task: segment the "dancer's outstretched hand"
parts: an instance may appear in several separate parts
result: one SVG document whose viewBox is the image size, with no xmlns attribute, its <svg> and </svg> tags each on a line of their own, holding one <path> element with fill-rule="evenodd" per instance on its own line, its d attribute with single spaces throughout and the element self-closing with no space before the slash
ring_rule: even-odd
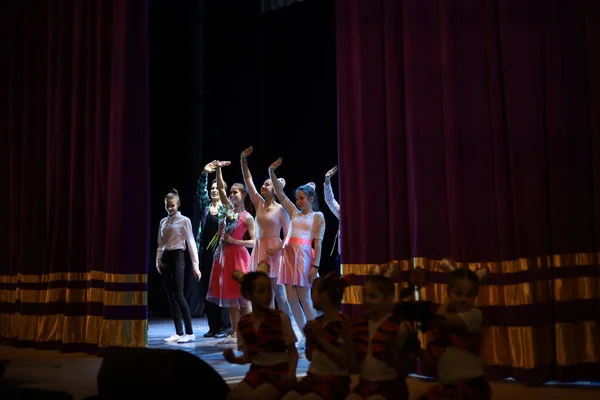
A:
<svg viewBox="0 0 600 400">
<path fill-rule="evenodd" d="M 278 160 L 277 160 L 270 165 L 269 168 L 270 170 L 274 170 L 278 168 L 282 163 L 282 158 L 278 158 Z"/>
<path fill-rule="evenodd" d="M 325 178 L 325 183 L 328 184 L 330 183 L 330 180 L 333 175 L 337 172 L 338 168 L 339 167 L 335 166 L 326 173 Z"/>
<path fill-rule="evenodd" d="M 253 151 L 253 146 L 250 146 L 241 152 L 242 159 L 243 158 L 245 158 L 251 155 Z"/>
<path fill-rule="evenodd" d="M 228 166 L 232 163 L 229 161 L 214 161 L 216 162 L 216 166 L 220 168 L 227 166 Z"/>
<path fill-rule="evenodd" d="M 214 173 L 216 170 L 217 166 L 217 162 L 215 159 L 207 164 L 206 165 L 203 170 L 204 172 L 209 173 Z"/>
</svg>

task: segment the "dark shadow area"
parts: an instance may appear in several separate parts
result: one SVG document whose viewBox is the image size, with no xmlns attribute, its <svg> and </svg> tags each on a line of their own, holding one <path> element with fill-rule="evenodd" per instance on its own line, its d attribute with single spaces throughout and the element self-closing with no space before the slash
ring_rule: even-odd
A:
<svg viewBox="0 0 600 400">
<path fill-rule="evenodd" d="M 240 0 L 234 1 L 201 0 L 183 3 L 150 2 L 150 121 L 151 143 L 151 256 L 149 278 L 149 310 L 156 315 L 170 315 L 161 281 L 154 267 L 158 223 L 164 215 L 163 197 L 173 187 L 180 191 L 182 213 L 191 218 L 195 231 L 201 215 L 195 196 L 197 180 L 204 165 L 214 159 L 231 160 L 233 164 L 223 171 L 228 184 L 242 181 L 239 159 L 240 152 L 249 145 L 256 147 L 249 164 L 257 186 L 267 178 L 268 165 L 281 156 L 284 161 L 278 172 L 287 181 L 286 194 L 293 198 L 295 188 L 310 181 L 316 182 L 321 211 L 325 214 L 327 226 L 323 247 L 322 274 L 334 267 L 337 249 L 330 255 L 339 223 L 324 203 L 322 185 L 325 172 L 337 163 L 337 122 L 334 8 L 331 0 L 308 1 L 263 14 L 259 2 Z M 193 314 L 198 315 L 201 310 L 198 300 L 197 286 L 193 283 L 185 290 Z M 337 179 L 333 178 L 334 191 L 337 196 Z"/>
</svg>

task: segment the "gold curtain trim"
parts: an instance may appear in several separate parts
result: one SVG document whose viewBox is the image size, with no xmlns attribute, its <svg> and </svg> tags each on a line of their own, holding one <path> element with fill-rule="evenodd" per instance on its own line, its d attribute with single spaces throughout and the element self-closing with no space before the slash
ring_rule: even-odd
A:
<svg viewBox="0 0 600 400">
<path fill-rule="evenodd" d="M 105 348 L 110 346 L 129 347 L 147 347 L 148 337 L 148 320 L 104 320 L 103 322 L 101 336 L 100 334 L 99 346 Z"/>
<path fill-rule="evenodd" d="M 16 302 L 17 296 L 17 291 L 19 290 L 0 290 L 0 302 L 11 303 L 12 303 Z"/>
<path fill-rule="evenodd" d="M 0 283 L 5 283 L 12 284 L 20 282 L 27 283 L 43 283 L 59 281 L 83 281 L 98 280 L 111 283 L 147 283 L 148 279 L 148 274 L 123 274 L 107 273 L 100 271 L 91 271 L 82 273 L 66 272 L 52 273 L 39 275 L 33 274 L 1 275 L 0 278 Z"/>
<path fill-rule="evenodd" d="M 411 260 L 405 260 L 397 261 L 399 260 L 394 260 L 387 263 L 373 264 L 342 264 L 341 267 L 342 274 L 350 274 L 352 273 L 358 275 L 368 275 L 370 270 L 376 266 L 387 267 L 393 264 L 397 264 L 401 271 L 408 271 L 412 269 L 413 264 Z"/>
<path fill-rule="evenodd" d="M 484 327 L 484 340 L 482 348 L 482 356 L 485 365 L 509 366 L 517 368 L 530 369 L 543 365 L 549 365 L 555 362 L 559 366 L 568 366 L 586 363 L 600 363 L 600 331 L 598 323 L 594 321 L 580 321 L 582 322 L 549 324 L 532 327 L 504 327 L 496 326 Z"/>
<path fill-rule="evenodd" d="M 12 338 L 24 341 L 46 342 L 59 341 L 63 343 L 82 343 L 95 344 L 101 347 L 117 346 L 128 347 L 146 347 L 148 326 L 147 320 L 108 320 L 98 316 L 69 316 L 59 315 L 37 316 L 14 314 L 0 314 L 0 336 L 8 338 Z"/>
<path fill-rule="evenodd" d="M 342 301 L 343 304 L 347 304 L 362 305 L 362 286 L 350 286 L 345 289 L 344 294 Z M 400 302 L 400 291 L 403 287 L 402 288 L 401 284 L 396 283 L 395 286 L 396 291 L 395 294 L 395 302 Z"/>
<path fill-rule="evenodd" d="M 40 304 L 58 302 L 76 303 L 99 302 L 109 306 L 145 306 L 147 303 L 147 293 L 143 291 L 107 291 L 101 288 L 76 289 L 54 288 L 53 289 L 31 290 L 20 290 L 19 299 L 21 303 L 35 303 Z M 14 291 L 0 290 L 0 301 L 11 302 L 15 302 L 13 295 Z"/>
<path fill-rule="evenodd" d="M 28 341 L 40 342 L 85 343 L 95 344 L 101 347 L 114 346 L 145 347 L 147 343 L 147 320 L 106 320 L 100 316 L 66 316 L 62 313 L 51 315 L 22 315 L 17 312 L 13 314 L 4 313 L 0 314 L 0 337 Z M 0 301 L 13 304 L 18 301 L 23 303 L 40 304 L 63 302 L 72 304 L 101 303 L 105 306 L 117 306 L 130 307 L 147 305 L 147 291 L 110 291 L 101 287 L 97 288 L 74 289 L 65 287 L 34 290 L 17 288 L 10 290 L 0 290 Z M 123 284 L 132 283 L 147 284 L 148 274 L 115 274 L 96 271 L 83 273 L 55 273 L 39 275 L 28 275 L 24 274 L 0 276 L 0 282 L 12 284 L 19 283 L 45 283 L 61 281 L 81 281 L 88 282 L 92 280 Z"/>
<path fill-rule="evenodd" d="M 600 265 L 600 253 L 575 253 L 571 254 L 551 255 L 528 258 L 521 258 L 514 260 L 494 262 L 485 262 L 473 263 L 457 262 L 458 267 L 467 267 L 473 270 L 485 267 L 488 267 L 492 273 L 510 273 L 543 268 Z M 415 267 L 420 267 L 429 270 L 442 272 L 439 267 L 442 260 L 436 260 L 418 257 L 407 260 L 394 260 L 387 263 L 379 264 L 341 264 L 341 270 L 343 274 L 353 273 L 359 275 L 368 275 L 370 268 L 374 265 L 386 266 L 395 263 L 399 265 L 401 270 L 409 270 Z"/>
<path fill-rule="evenodd" d="M 480 287 L 480 291 L 476 301 L 476 306 L 511 306 L 528 305 L 548 301 L 567 301 L 596 299 L 600 298 L 600 285 L 597 278 L 593 277 L 558 279 L 550 281 L 543 281 L 497 286 L 487 285 Z M 420 299 L 440 304 L 447 302 L 447 293 L 445 284 L 431 283 L 420 290 Z M 345 289 L 343 300 L 343 304 L 362 305 L 362 286 L 350 286 Z M 396 283 L 396 302 L 400 301 L 399 292 L 402 284 Z"/>
<path fill-rule="evenodd" d="M 600 298 L 598 279 L 594 277 L 583 277 L 581 278 L 567 278 L 507 285 L 487 285 L 481 286 L 476 302 L 476 306 L 512 306 L 527 305 L 551 301 L 564 301 L 587 300 Z M 420 293 L 420 299 L 438 303 L 447 303 L 447 293 L 445 284 L 434 283 L 424 287 Z"/>
<path fill-rule="evenodd" d="M 0 283 L 5 284 L 14 284 L 18 282 L 18 276 L 16 275 L 0 275 Z"/>
</svg>

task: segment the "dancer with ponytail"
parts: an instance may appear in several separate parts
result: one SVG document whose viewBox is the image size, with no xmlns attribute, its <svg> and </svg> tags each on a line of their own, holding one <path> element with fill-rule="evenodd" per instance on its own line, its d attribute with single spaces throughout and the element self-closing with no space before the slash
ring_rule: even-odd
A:
<svg viewBox="0 0 600 400">
<path fill-rule="evenodd" d="M 278 283 L 285 285 L 287 298 L 297 325 L 302 333 L 307 321 L 315 319 L 316 313 L 313 307 L 309 289 L 318 275 L 322 250 L 322 242 L 325 230 L 325 220 L 323 214 L 319 211 L 317 195 L 315 191 L 316 185 L 312 182 L 298 187 L 295 192 L 296 204 L 292 203 L 283 191 L 283 186 L 276 176 L 275 171 L 282 163 L 282 159 L 280 158 L 269 166 L 269 172 L 276 194 L 291 219 L 290 228 L 285 240 L 283 259 L 283 263 Z M 300 346 L 304 347 L 305 339 Z"/>
<path fill-rule="evenodd" d="M 158 241 L 156 257 L 156 266 L 158 271 L 162 276 L 176 330 L 175 334 L 164 340 L 168 342 L 186 343 L 196 340 L 193 332 L 191 314 L 183 293 L 185 272 L 185 265 L 184 252 L 187 247 L 192 262 L 194 274 L 198 281 L 201 277 L 198 255 L 190 219 L 179 213 L 180 199 L 177 189 L 173 189 L 164 197 L 165 209 L 169 215 L 162 219 L 159 224 Z"/>
<path fill-rule="evenodd" d="M 269 276 L 274 294 L 271 308 L 275 307 L 275 299 L 279 309 L 291 317 L 291 312 L 284 286 L 278 283 L 283 257 L 283 241 L 280 236 L 282 231 L 284 236 L 288 231 L 290 220 L 289 216 L 282 206 L 278 202 L 271 179 L 266 179 L 260 189 L 260 193 L 256 190 L 248 164 L 248 158 L 253 151 L 252 145 L 241 153 L 240 161 L 245 184 L 248 190 L 248 194 L 256 211 L 256 218 L 255 241 L 248 270 L 253 272 L 261 261 L 266 261 L 270 266 Z M 279 178 L 280 185 L 285 186 L 284 178 Z"/>
<path fill-rule="evenodd" d="M 231 185 L 229 198 L 225 192 L 222 168 L 228 164 L 216 162 L 217 186 L 223 207 L 219 211 L 220 228 L 214 242 L 216 247 L 207 296 L 207 300 L 228 309 L 232 327 L 232 332 L 221 344 L 235 343 L 237 339 L 237 326 L 240 316 L 249 312 L 249 303 L 240 292 L 239 284 L 232 277 L 232 273 L 237 270 L 246 273 L 250 260 L 250 255 L 247 249 L 254 245 L 254 219 L 247 209 L 247 192 L 244 184 L 238 183 Z M 249 239 L 243 238 L 247 232 Z"/>
</svg>

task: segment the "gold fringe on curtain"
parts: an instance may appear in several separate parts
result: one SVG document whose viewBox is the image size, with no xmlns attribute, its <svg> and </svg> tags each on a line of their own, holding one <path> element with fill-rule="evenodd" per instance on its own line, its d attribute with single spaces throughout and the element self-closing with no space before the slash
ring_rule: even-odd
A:
<svg viewBox="0 0 600 400">
<path fill-rule="evenodd" d="M 552 320 L 553 310 L 556 305 L 578 307 L 572 302 L 600 299 L 600 279 L 596 276 L 540 279 L 533 273 L 529 282 L 527 275 L 521 276 L 517 283 L 503 284 L 483 283 L 475 306 L 482 308 L 487 315 L 482 356 L 486 365 L 530 369 L 546 365 L 569 366 L 600 362 L 600 309 L 596 309 L 596 318 L 578 321 L 568 321 Z M 458 266 L 475 270 L 487 266 L 493 274 L 502 274 L 503 279 L 508 274 L 539 271 L 544 269 L 595 266 L 600 265 L 600 253 L 578 253 L 576 254 L 553 255 L 519 259 L 512 261 L 469 263 L 457 262 Z M 548 314 L 538 319 L 533 318 L 524 326 L 512 326 L 496 322 L 493 314 L 501 309 L 509 314 L 527 313 L 526 307 L 547 304 Z M 409 260 L 392 261 L 384 265 L 395 263 L 405 272 L 419 266 L 429 271 L 442 272 L 439 267 L 441 260 L 416 258 Z M 432 282 L 420 290 L 420 299 L 442 304 L 447 301 L 446 288 L 444 284 Z M 346 289 L 342 304 L 351 305 L 362 305 L 362 294 L 360 286 L 351 286 Z M 373 264 L 342 264 L 342 274 L 367 275 Z M 397 301 L 399 288 L 406 283 L 397 283 Z"/>
<path fill-rule="evenodd" d="M 82 344 L 95 345 L 101 348 L 110 346 L 143 347 L 147 346 L 147 335 L 148 323 L 146 317 L 137 319 L 141 311 L 144 315 L 147 304 L 147 274 L 114 274 L 97 271 L 82 273 L 54 273 L 39 275 L 20 275 L 0 276 L 0 286 L 7 288 L 0 291 L 0 337 L 4 339 L 41 343 Z M 132 309 L 137 318 L 131 320 Z M 105 307 L 111 307 L 110 311 L 106 311 Z"/>
</svg>

